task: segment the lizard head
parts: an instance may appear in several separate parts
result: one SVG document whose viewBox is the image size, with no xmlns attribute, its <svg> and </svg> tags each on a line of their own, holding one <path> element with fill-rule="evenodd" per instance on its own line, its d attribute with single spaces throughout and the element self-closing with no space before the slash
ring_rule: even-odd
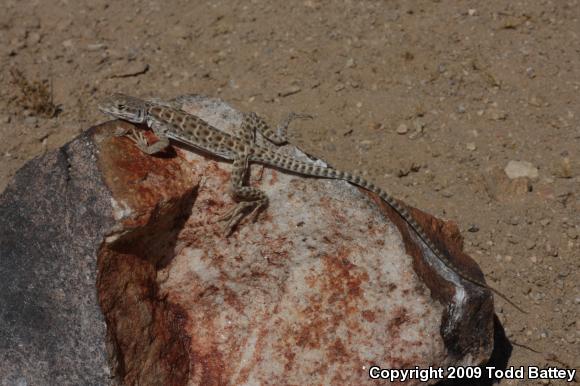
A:
<svg viewBox="0 0 580 386">
<path fill-rule="evenodd" d="M 100 102 L 98 107 L 100 111 L 115 118 L 137 123 L 141 123 L 145 121 L 147 106 L 147 102 L 141 99 L 117 93 L 111 96 L 106 98 Z"/>
</svg>

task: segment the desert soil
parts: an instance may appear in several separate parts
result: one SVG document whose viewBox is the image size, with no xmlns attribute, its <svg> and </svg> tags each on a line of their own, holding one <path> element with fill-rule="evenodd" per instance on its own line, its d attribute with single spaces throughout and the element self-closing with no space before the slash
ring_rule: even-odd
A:
<svg viewBox="0 0 580 386">
<path fill-rule="evenodd" d="M 480 265 L 489 283 L 508 295 L 530 313 L 523 314 L 496 298 L 496 311 L 514 347 L 509 365 L 580 368 L 580 1 L 347 1 L 156 1 L 138 2 L 46 0 L 30 1 L 3 0 L 0 21 L 0 191 L 24 162 L 67 142 L 86 129 L 107 119 L 96 110 L 98 99 L 116 91 L 138 96 L 168 98 L 193 92 L 222 98 L 241 110 L 256 111 L 274 123 L 290 111 L 315 114 L 316 120 L 296 122 L 291 129 L 292 141 L 307 152 L 349 171 L 357 170 L 399 198 L 434 215 L 457 223 L 464 237 L 466 250 Z M 511 180 L 504 170 L 510 161 L 527 161 L 526 177 Z M 548 384 L 539 382 L 503 381 L 504 384 Z M 48 96 L 59 109 L 54 117 Z"/>
</svg>

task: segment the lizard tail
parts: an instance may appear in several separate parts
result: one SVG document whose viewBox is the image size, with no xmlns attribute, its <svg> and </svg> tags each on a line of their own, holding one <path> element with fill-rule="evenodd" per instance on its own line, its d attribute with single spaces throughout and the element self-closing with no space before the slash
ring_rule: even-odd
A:
<svg viewBox="0 0 580 386">
<path fill-rule="evenodd" d="M 323 178 L 344 180 L 376 194 L 390 206 L 402 218 L 427 246 L 442 263 L 452 271 L 465 280 L 483 288 L 490 290 L 522 313 L 527 313 L 502 293 L 481 280 L 475 278 L 467 273 L 457 266 L 438 249 L 431 240 L 420 225 L 416 222 L 405 207 L 404 207 L 392 196 L 372 183 L 359 176 L 350 173 L 337 170 L 330 167 L 323 167 L 306 162 L 300 161 L 276 152 L 268 153 L 270 154 L 262 154 L 263 159 L 256 161 L 265 163 L 287 170 L 296 172 L 300 174 Z"/>
<path fill-rule="evenodd" d="M 336 175 L 330 178 L 342 179 L 375 193 L 397 212 L 400 216 L 413 230 L 435 255 L 440 261 L 452 271 L 462 278 L 476 285 L 491 291 L 500 297 L 522 313 L 528 313 L 512 301 L 505 295 L 498 290 L 492 287 L 483 281 L 473 277 L 456 265 L 437 248 L 421 226 L 413 218 L 405 207 L 404 207 L 392 196 L 372 183 L 358 176 L 352 174 L 331 169 L 333 172 L 327 172 L 327 173 Z"/>
<path fill-rule="evenodd" d="M 498 290 L 492 287 L 483 281 L 476 278 L 466 272 L 456 265 L 437 248 L 421 226 L 415 221 L 406 208 L 399 203 L 394 197 L 372 183 L 358 176 L 332 169 L 335 175 L 333 178 L 342 179 L 375 193 L 397 212 L 400 216 L 413 230 L 443 264 L 463 279 L 483 288 L 490 290 L 522 313 L 528 313 L 512 301 L 505 295 Z"/>
</svg>

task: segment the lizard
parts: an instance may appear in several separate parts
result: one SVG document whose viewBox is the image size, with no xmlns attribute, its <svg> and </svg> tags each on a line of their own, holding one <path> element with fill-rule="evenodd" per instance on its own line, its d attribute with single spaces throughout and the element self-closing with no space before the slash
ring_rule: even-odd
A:
<svg viewBox="0 0 580 386">
<path fill-rule="evenodd" d="M 306 176 L 329 179 L 343 180 L 376 194 L 396 212 L 419 238 L 443 264 L 461 278 L 481 288 L 486 289 L 496 294 L 521 312 L 527 313 L 502 293 L 482 280 L 474 277 L 455 265 L 434 243 L 405 207 L 400 204 L 394 197 L 371 182 L 357 175 L 330 167 L 303 161 L 256 143 L 256 130 L 274 145 L 281 145 L 287 142 L 286 134 L 289 124 L 295 119 L 309 119 L 311 115 L 290 113 L 274 132 L 263 118 L 252 112 L 243 114 L 242 124 L 235 135 L 224 132 L 211 125 L 199 117 L 182 110 L 174 104 L 153 100 L 146 100 L 117 93 L 103 99 L 99 105 L 99 110 L 109 116 L 136 124 L 143 124 L 152 130 L 158 139 L 155 143 L 150 144 L 141 131 L 133 129 L 122 129 L 117 132 L 116 136 L 126 136 L 134 142 L 140 150 L 147 154 L 152 155 L 162 151 L 170 145 L 169 139 L 233 162 L 230 182 L 233 196 L 239 203 L 218 219 L 226 222 L 224 229 L 228 236 L 251 208 L 249 216 L 255 218 L 258 212 L 268 204 L 268 198 L 264 192 L 254 187 L 244 186 L 244 178 L 248 171 L 250 162 L 258 163 Z"/>
</svg>

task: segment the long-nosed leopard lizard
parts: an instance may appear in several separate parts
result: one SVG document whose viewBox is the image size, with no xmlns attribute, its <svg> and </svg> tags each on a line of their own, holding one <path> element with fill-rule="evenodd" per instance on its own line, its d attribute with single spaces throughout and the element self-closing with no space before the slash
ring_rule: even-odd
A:
<svg viewBox="0 0 580 386">
<path fill-rule="evenodd" d="M 152 129 L 159 140 L 150 146 L 141 132 L 125 130 L 116 134 L 126 135 L 135 142 L 142 151 L 148 154 L 155 154 L 168 146 L 170 139 L 213 154 L 233 162 L 231 181 L 234 196 L 241 202 L 220 218 L 226 222 L 225 228 L 228 235 L 248 210 L 252 209 L 251 215 L 255 215 L 259 210 L 267 205 L 269 199 L 260 189 L 244 186 L 244 177 L 247 173 L 250 161 L 276 167 L 283 170 L 313 177 L 344 180 L 376 194 L 395 210 L 443 264 L 463 279 L 495 293 L 520 311 L 525 312 L 500 292 L 482 281 L 469 275 L 451 262 L 433 243 L 422 228 L 411 216 L 405 207 L 401 206 L 392 196 L 370 182 L 358 176 L 329 167 L 324 167 L 299 160 L 257 144 L 255 140 L 256 130 L 274 144 L 280 145 L 286 142 L 286 130 L 292 120 L 298 118 L 312 118 L 308 115 L 290 114 L 275 132 L 255 113 L 244 114 L 243 122 L 236 136 L 223 132 L 196 116 L 185 112 L 168 104 L 141 99 L 120 94 L 115 94 L 101 102 L 99 109 L 106 114 L 119 119 L 139 124 L 145 124 Z"/>
</svg>

